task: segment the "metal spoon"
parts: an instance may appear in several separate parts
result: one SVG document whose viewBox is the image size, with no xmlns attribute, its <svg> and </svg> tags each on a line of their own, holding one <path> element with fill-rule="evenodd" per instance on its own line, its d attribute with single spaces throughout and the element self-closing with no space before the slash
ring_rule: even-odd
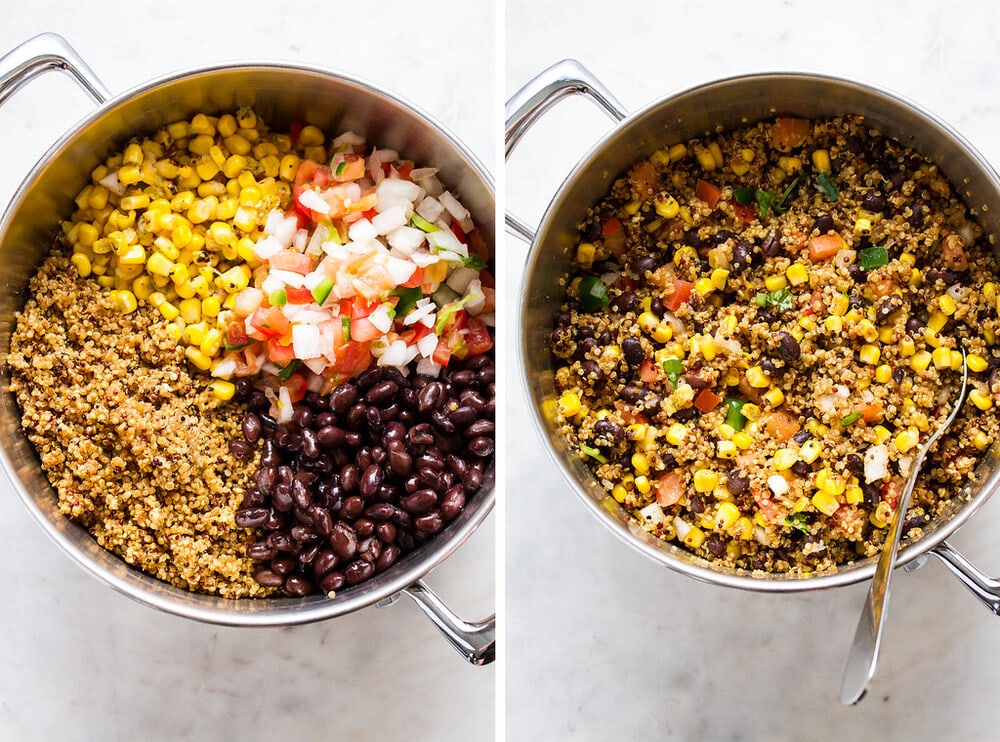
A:
<svg viewBox="0 0 1000 742">
<path fill-rule="evenodd" d="M 965 351 L 963 350 L 963 377 L 961 391 L 949 416 L 920 449 L 912 465 L 907 482 L 893 515 L 889 528 L 890 537 L 885 542 L 865 604 L 862 611 L 847 661 L 841 687 L 841 700 L 846 705 L 853 705 L 863 698 L 875 673 L 889 594 L 890 579 L 896 562 L 904 519 L 920 468 L 928 451 L 955 419 L 962 406 L 967 387 L 968 373 Z"/>
</svg>

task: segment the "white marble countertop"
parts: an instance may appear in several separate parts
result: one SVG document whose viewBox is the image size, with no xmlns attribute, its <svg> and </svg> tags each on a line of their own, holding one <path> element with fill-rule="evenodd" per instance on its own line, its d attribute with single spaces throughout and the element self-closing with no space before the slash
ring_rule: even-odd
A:
<svg viewBox="0 0 1000 742">
<path fill-rule="evenodd" d="M 408 599 L 386 609 L 371 608 L 319 624 L 282 629 L 236 629 L 206 625 L 160 613 L 122 597 L 80 570 L 43 535 L 2 477 L 0 481 L 0 562 L 4 581 L 0 633 L 0 740 L 256 740 L 399 739 L 484 740 L 493 738 L 495 669 L 468 667 Z M 0 55 L 37 33 L 50 30 L 64 35 L 114 94 L 177 70 L 237 59 L 284 60 L 336 69 L 395 91 L 448 126 L 492 169 L 495 149 L 493 93 L 494 9 L 488 4 L 393 0 L 345 9 L 344 3 L 281 4 L 252 0 L 238 3 L 174 2 L 0 2 Z M 0 201 L 5 207 L 18 184 L 51 144 L 92 108 L 84 94 L 65 76 L 52 74 L 34 81 L 0 109 L 3 166 L 0 170 Z M 460 615 L 478 619 L 494 611 L 494 517 L 427 580 Z"/>
<path fill-rule="evenodd" d="M 866 586 L 792 596 L 773 596 L 723 589 L 671 573 L 618 541 L 581 506 L 546 454 L 526 410 L 520 378 L 512 366 L 509 379 L 506 524 L 506 730 L 508 739 L 850 740 L 996 739 L 994 700 L 1000 690 L 1000 623 L 935 562 L 914 573 L 897 575 L 879 672 L 869 695 L 857 708 L 844 708 L 838 700 L 841 675 Z M 581 1 L 560 6 L 528 0 L 507 0 L 506 95 L 554 61 L 571 56 L 583 62 L 627 107 L 636 108 L 675 91 L 718 78 L 751 71 L 802 70 L 846 76 L 894 90 L 945 118 L 994 163 L 1000 163 L 1000 123 L 994 62 L 1000 54 L 1000 8 L 987 2 L 816 3 L 803 0 L 688 3 Z M 530 224 L 536 224 L 563 177 L 611 125 L 588 101 L 573 99 L 561 103 L 529 133 L 511 159 L 506 176 L 507 205 Z M 1000 503 L 995 498 L 950 540 L 989 573 L 1000 573 Z M 508 237 L 507 290 L 517 292 L 525 246 Z"/>
</svg>

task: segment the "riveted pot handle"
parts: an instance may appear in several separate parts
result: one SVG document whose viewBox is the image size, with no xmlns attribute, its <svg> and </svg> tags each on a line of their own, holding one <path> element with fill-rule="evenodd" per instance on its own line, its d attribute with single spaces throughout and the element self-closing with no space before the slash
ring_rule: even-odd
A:
<svg viewBox="0 0 1000 742">
<path fill-rule="evenodd" d="M 506 120 L 505 137 L 505 159 L 509 157 L 521 138 L 545 112 L 557 102 L 571 95 L 582 95 L 590 99 L 616 121 L 626 118 L 627 113 L 622 105 L 601 82 L 576 60 L 566 59 L 551 66 L 532 79 L 507 101 L 505 109 Z M 507 231 L 529 243 L 533 241 L 534 231 L 508 211 L 505 215 Z"/>
<path fill-rule="evenodd" d="M 473 665 L 481 666 L 491 663 L 495 660 L 495 613 L 480 621 L 470 622 L 458 617 L 423 581 L 419 580 L 400 591 L 410 597 L 425 615 L 429 617 L 449 643 Z M 390 605 L 400 598 L 400 594 L 396 594 L 376 604 L 381 608 Z"/>
<path fill-rule="evenodd" d="M 60 70 L 70 75 L 97 103 L 101 104 L 111 97 L 111 93 L 64 38 L 54 33 L 43 33 L 24 42 L 0 58 L 0 106 L 24 85 L 40 75 L 52 70 Z"/>
<path fill-rule="evenodd" d="M 943 563 L 946 568 L 951 572 L 988 608 L 996 615 L 1000 615 L 1000 579 L 990 577 L 971 564 L 962 554 L 949 545 L 947 541 L 943 542 L 929 552 Z"/>
</svg>

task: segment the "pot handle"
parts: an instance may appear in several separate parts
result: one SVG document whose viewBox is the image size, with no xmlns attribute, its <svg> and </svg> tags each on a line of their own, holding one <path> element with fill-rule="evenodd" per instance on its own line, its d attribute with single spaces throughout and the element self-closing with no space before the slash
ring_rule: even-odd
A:
<svg viewBox="0 0 1000 742">
<path fill-rule="evenodd" d="M 928 552 L 943 563 L 945 567 L 963 583 L 981 602 L 995 614 L 1000 616 L 1000 579 L 990 577 L 971 564 L 965 557 L 951 546 L 946 540 Z"/>
<path fill-rule="evenodd" d="M 505 160 L 509 157 L 521 138 L 547 110 L 560 100 L 571 95 L 582 95 L 588 98 L 608 114 L 616 122 L 628 116 L 625 108 L 598 79 L 576 60 L 566 59 L 552 65 L 527 83 L 507 101 L 505 108 L 506 123 L 505 134 Z M 508 232 L 530 244 L 534 237 L 534 231 L 507 210 L 505 214 L 505 223 Z"/>
<path fill-rule="evenodd" d="M 24 85 L 40 75 L 52 70 L 60 70 L 70 75 L 98 104 L 102 104 L 111 97 L 111 93 L 64 38 L 56 34 L 48 32 L 36 36 L 24 42 L 0 58 L 0 106 Z"/>
<path fill-rule="evenodd" d="M 480 666 L 492 663 L 495 659 L 495 613 L 480 621 L 470 622 L 458 617 L 423 581 L 419 580 L 398 593 L 378 603 L 378 607 L 385 607 L 397 601 L 404 592 L 436 626 L 449 643 L 473 665 Z"/>
</svg>

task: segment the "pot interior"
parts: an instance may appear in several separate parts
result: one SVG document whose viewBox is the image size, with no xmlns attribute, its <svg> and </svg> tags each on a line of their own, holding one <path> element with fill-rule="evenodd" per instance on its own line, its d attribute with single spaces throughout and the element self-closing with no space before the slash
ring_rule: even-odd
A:
<svg viewBox="0 0 1000 742">
<path fill-rule="evenodd" d="M 738 128 L 781 115 L 816 118 L 862 113 L 868 123 L 937 163 L 992 238 L 1000 232 L 1000 180 L 992 168 L 959 134 L 932 115 L 888 93 L 845 80 L 802 74 L 761 74 L 723 80 L 701 86 L 654 103 L 628 117 L 589 151 L 567 178 L 548 207 L 533 242 L 521 307 L 523 371 L 537 423 L 564 475 L 587 507 L 614 533 L 655 560 L 698 579 L 748 589 L 768 591 L 794 591 L 845 584 L 872 577 L 876 559 L 867 559 L 828 574 L 804 578 L 723 569 L 668 542 L 660 541 L 629 520 L 625 510 L 603 489 L 542 412 L 555 403 L 554 366 L 549 348 L 553 317 L 562 303 L 565 290 L 558 282 L 568 274 L 580 224 L 588 208 L 606 195 L 612 183 L 633 164 L 658 149 L 704 135 L 717 127 Z M 992 493 L 1000 479 L 1000 458 L 994 445 L 977 469 L 977 483 L 953 498 L 945 515 L 926 528 L 922 540 L 900 550 L 900 565 L 937 545 L 966 520 Z"/>
<path fill-rule="evenodd" d="M 71 215 L 74 197 L 89 180 L 91 171 L 109 154 L 122 149 L 132 136 L 152 133 L 164 125 L 203 112 L 209 114 L 233 113 L 240 105 L 251 105 L 273 131 L 288 131 L 293 122 L 316 125 L 332 136 L 349 129 L 363 135 L 370 143 L 399 150 L 404 157 L 439 169 L 439 179 L 460 196 L 492 250 L 495 233 L 494 191 L 489 177 L 480 163 L 445 130 L 410 105 L 363 82 L 321 70 L 272 64 L 250 64 L 237 67 L 218 67 L 176 74 L 120 95 L 82 121 L 51 148 L 23 182 L 0 223 L 0 356 L 6 358 L 15 314 L 25 304 L 28 279 L 46 257 L 58 232 L 59 221 Z M 157 608 L 200 620 L 233 625 L 269 625 L 301 623 L 347 613 L 390 596 L 423 576 L 462 544 L 488 514 L 493 505 L 494 473 L 490 465 L 481 490 L 451 524 L 431 542 L 398 561 L 393 567 L 362 584 L 341 590 L 335 598 L 233 600 L 191 593 L 159 581 L 127 566 L 122 560 L 98 546 L 88 533 L 59 514 L 55 494 L 41 470 L 36 452 L 21 430 L 19 410 L 12 393 L 0 393 L 0 457 L 15 490 L 44 529 L 83 567 L 119 591 Z M 6 391 L 10 379 L 5 367 L 0 372 L 0 382 Z"/>
</svg>

